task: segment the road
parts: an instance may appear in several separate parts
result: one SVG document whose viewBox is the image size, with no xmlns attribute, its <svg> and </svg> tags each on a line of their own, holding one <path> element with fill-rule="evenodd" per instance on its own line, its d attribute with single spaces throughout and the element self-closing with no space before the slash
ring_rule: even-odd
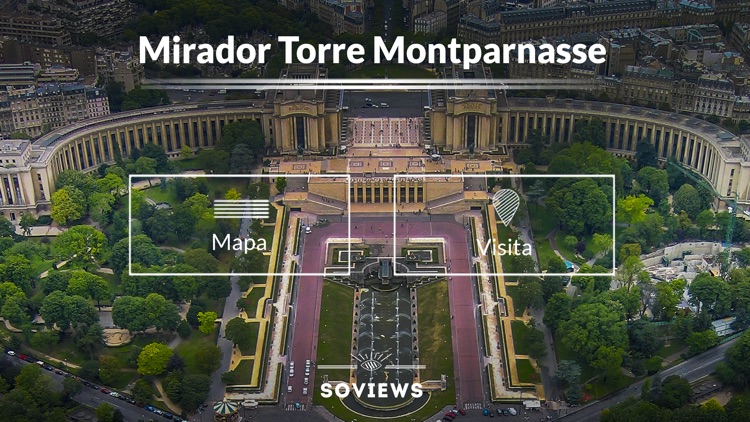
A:
<svg viewBox="0 0 750 422">
<path fill-rule="evenodd" d="M 295 362 L 295 375 L 289 378 L 289 363 L 285 369 L 285 375 L 287 379 L 286 387 L 292 386 L 292 392 L 288 393 L 287 389 L 282 390 L 283 402 L 287 407 L 296 402 L 300 403 L 305 409 L 309 409 L 312 401 L 315 377 L 315 365 L 310 366 L 309 385 L 304 386 L 306 359 L 315 362 L 317 347 L 317 342 L 323 279 L 319 276 L 297 277 L 294 295 L 291 304 L 294 310 L 293 319 L 289 322 L 292 327 L 291 348 L 288 354 L 290 361 Z M 326 240 L 331 237 L 336 237 L 346 233 L 347 223 L 333 223 L 329 226 L 314 229 L 308 234 L 303 234 L 300 257 L 301 261 L 301 273 L 320 273 L 323 267 Z M 308 395 L 303 394 L 304 387 L 308 387 Z"/>
<path fill-rule="evenodd" d="M 697 380 L 714 372 L 716 365 L 724 359 L 724 354 L 727 348 L 731 346 L 738 339 L 734 339 L 728 342 L 666 370 L 660 373 L 661 378 L 664 379 L 671 375 L 678 375 L 690 382 Z M 623 401 L 629 397 L 633 397 L 640 396 L 642 386 L 645 380 L 641 380 L 633 384 L 628 388 L 617 392 L 602 400 L 598 401 L 562 416 L 561 419 L 577 421 L 598 421 L 603 410 Z"/>
<path fill-rule="evenodd" d="M 220 331 L 217 341 L 217 345 L 222 352 L 222 361 L 219 369 L 212 374 L 211 381 L 211 389 L 208 397 L 207 402 L 212 403 L 218 401 L 223 400 L 225 392 L 225 387 L 221 379 L 221 375 L 225 372 L 229 370 L 232 356 L 233 347 L 233 343 L 224 337 L 224 330 L 227 322 L 233 318 L 239 316 L 240 311 L 236 305 L 243 293 L 240 289 L 238 284 L 239 276 L 232 276 L 230 281 L 232 289 L 229 295 L 226 299 L 222 316 L 222 322 L 219 329 Z M 248 235 L 250 228 L 251 219 L 241 219 L 240 236 L 244 237 Z M 191 411 L 195 409 L 185 409 Z"/>
<path fill-rule="evenodd" d="M 140 420 L 147 421 L 151 420 L 160 421 L 167 421 L 168 420 L 137 406 L 103 393 L 99 390 L 95 390 L 89 387 L 83 386 L 83 391 L 75 397 L 75 400 L 82 404 L 95 408 L 104 402 L 108 403 L 121 411 L 126 422 L 136 422 Z M 65 377 L 52 371 L 43 371 L 52 379 L 55 386 L 62 391 L 62 382 Z M 29 363 L 13 357 L 9 357 L 14 364 L 25 365 L 37 365 L 34 363 Z"/>
</svg>

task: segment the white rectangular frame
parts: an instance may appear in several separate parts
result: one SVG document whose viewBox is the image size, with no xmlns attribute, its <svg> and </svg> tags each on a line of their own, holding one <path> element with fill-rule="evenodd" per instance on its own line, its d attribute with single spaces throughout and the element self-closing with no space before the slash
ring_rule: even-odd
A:
<svg viewBox="0 0 750 422">
<path fill-rule="evenodd" d="M 174 178 L 235 178 L 258 179 L 284 177 L 289 178 L 345 178 L 347 185 L 346 195 L 347 199 L 347 222 L 348 256 L 351 257 L 351 198 L 350 194 L 351 188 L 351 176 L 347 174 L 293 174 L 275 173 L 258 175 L 252 174 L 136 174 L 128 175 L 128 276 L 195 276 L 199 277 L 218 276 L 283 276 L 287 273 L 168 273 L 132 273 L 132 189 L 133 179 Z M 326 276 L 326 273 L 294 273 L 301 276 Z M 346 273 L 340 275 L 345 276 L 351 276 L 351 259 L 348 264 Z"/>
<path fill-rule="evenodd" d="M 589 178 L 608 179 L 612 180 L 612 250 L 613 256 L 611 273 L 446 273 L 447 276 L 472 276 L 479 275 L 513 277 L 577 276 L 614 277 L 616 269 L 614 256 L 616 245 L 615 235 L 616 219 L 616 206 L 615 175 L 610 174 L 498 174 L 397 174 L 393 175 L 393 237 L 397 240 L 397 206 L 396 195 L 397 183 L 399 179 L 456 178 L 471 178 L 478 179 L 501 178 L 564 178 L 584 179 Z M 399 273 L 396 263 L 397 251 L 397 244 L 394 240 L 393 256 L 394 276 L 434 276 L 434 273 L 421 273 L 417 272 Z"/>
</svg>

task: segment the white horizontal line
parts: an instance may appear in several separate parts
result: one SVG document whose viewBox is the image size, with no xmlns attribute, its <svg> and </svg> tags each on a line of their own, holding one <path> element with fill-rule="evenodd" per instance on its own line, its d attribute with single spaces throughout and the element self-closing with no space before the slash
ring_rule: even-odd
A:
<svg viewBox="0 0 750 422">
<path fill-rule="evenodd" d="M 239 205 L 239 204 L 235 206 L 229 206 L 225 205 L 221 206 L 216 206 L 212 209 L 217 210 L 240 210 L 244 209 L 253 210 L 257 210 L 268 211 L 270 207 L 266 206 L 257 206 Z"/>
<path fill-rule="evenodd" d="M 350 365 L 317 365 L 317 369 L 321 370 L 328 370 L 347 369 L 356 369 L 356 366 Z"/>
<path fill-rule="evenodd" d="M 228 84 L 232 85 L 265 84 L 358 84 L 365 83 L 380 84 L 384 82 L 392 84 L 411 84 L 415 83 L 426 84 L 471 84 L 484 83 L 512 85 L 517 84 L 530 84 L 534 83 L 541 84 L 573 83 L 580 84 L 585 82 L 579 79 L 559 79 L 551 78 L 541 79 L 529 78 L 507 79 L 494 78 L 460 79 L 414 78 L 370 78 L 354 79 L 338 78 L 316 79 L 290 79 L 268 78 L 241 78 L 233 79 L 211 78 L 150 78 L 145 81 L 149 84 L 155 83 L 184 84 Z"/>
<path fill-rule="evenodd" d="M 241 211 L 234 211 L 236 212 L 228 211 L 221 211 L 219 212 L 215 212 L 214 215 L 269 215 L 269 213 L 267 212 Z"/>
<path fill-rule="evenodd" d="M 539 90 L 562 89 L 594 89 L 595 85 L 582 83 L 549 85 L 539 84 L 517 85 L 513 86 L 488 84 L 459 85 L 451 84 L 422 84 L 400 85 L 389 84 L 381 82 L 377 84 L 345 85 L 224 85 L 182 85 L 166 84 L 144 85 L 144 88 L 176 90 L 185 89 L 198 89 L 219 90 L 224 89 L 239 90 L 314 90 L 335 89 L 358 90 L 374 90 L 378 91 L 393 90 L 487 90 L 491 89 L 502 90 Z"/>
<path fill-rule="evenodd" d="M 232 216 L 228 215 L 220 216 L 216 215 L 218 216 L 214 216 L 214 218 L 219 219 L 232 219 L 243 218 L 262 219 L 266 219 L 270 217 L 268 216 L 261 216 L 253 215 L 255 216 L 245 215 L 240 215 Z"/>
<path fill-rule="evenodd" d="M 419 369 L 424 369 L 427 367 L 424 365 L 386 365 L 385 368 L 387 370 L 400 370 Z"/>
<path fill-rule="evenodd" d="M 237 200 L 222 200 L 216 199 L 218 200 L 214 200 L 214 203 L 264 203 L 268 204 L 270 200 L 242 200 L 244 199 Z"/>
</svg>

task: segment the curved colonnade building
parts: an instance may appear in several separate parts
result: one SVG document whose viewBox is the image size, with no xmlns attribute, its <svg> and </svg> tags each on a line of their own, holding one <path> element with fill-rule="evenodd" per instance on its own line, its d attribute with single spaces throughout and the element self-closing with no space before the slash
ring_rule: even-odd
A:
<svg viewBox="0 0 750 422">
<path fill-rule="evenodd" d="M 315 94 L 309 98 L 276 94 L 273 100 L 221 102 L 197 105 L 178 105 L 120 113 L 87 120 L 52 132 L 34 141 L 0 140 L 0 211 L 9 220 L 19 220 L 21 213 L 48 214 L 56 176 L 64 170 L 94 171 L 100 164 L 113 162 L 118 153 L 126 156 L 150 142 L 163 146 L 170 156 L 178 156 L 184 145 L 193 149 L 213 147 L 220 139 L 224 125 L 239 120 L 256 120 L 260 122 L 270 149 L 280 155 L 295 155 L 301 149 L 313 155 L 338 148 L 342 131 L 341 92 L 328 91 Z M 732 197 L 737 193 L 740 204 L 750 204 L 750 139 L 737 137 L 717 126 L 698 119 L 674 113 L 624 105 L 581 101 L 517 98 L 443 97 L 432 93 L 433 106 L 424 116 L 431 121 L 431 143 L 447 152 L 463 153 L 469 150 L 506 155 L 516 148 L 524 147 L 529 131 L 538 129 L 554 142 L 570 142 L 576 120 L 598 118 L 603 122 L 610 152 L 632 159 L 639 139 L 646 139 L 655 145 L 660 159 L 674 156 L 683 164 L 708 180 L 720 194 Z M 432 165 L 408 168 L 402 172 L 432 173 Z M 452 160 L 449 171 L 458 172 L 457 160 Z"/>
</svg>

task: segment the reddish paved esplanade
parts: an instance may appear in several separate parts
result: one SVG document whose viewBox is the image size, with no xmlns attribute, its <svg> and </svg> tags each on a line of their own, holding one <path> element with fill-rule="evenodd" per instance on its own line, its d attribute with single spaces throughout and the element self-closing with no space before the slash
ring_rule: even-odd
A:
<svg viewBox="0 0 750 422">
<path fill-rule="evenodd" d="M 397 236 L 400 241 L 415 237 L 445 241 L 446 260 L 451 269 L 449 273 L 449 291 L 450 311 L 452 316 L 451 339 L 453 346 L 454 369 L 457 400 L 459 405 L 470 402 L 483 402 L 483 384 L 473 286 L 471 277 L 451 277 L 450 273 L 471 273 L 467 230 L 457 222 L 397 222 Z M 301 277 L 299 281 L 290 358 L 296 365 L 303 365 L 307 359 L 315 361 L 323 277 Z M 301 254 L 302 260 L 301 273 L 321 273 L 324 268 L 327 238 L 347 238 L 347 223 L 334 223 L 324 228 L 317 228 L 306 236 Z M 393 221 L 368 221 L 360 224 L 352 223 L 352 238 L 393 238 Z M 290 377 L 289 382 L 294 391 L 287 396 L 287 402 L 307 403 L 312 397 L 302 395 L 303 377 Z M 310 375 L 311 384 L 315 379 L 314 365 Z M 297 371 L 303 370 L 304 366 L 300 366 Z M 310 384 L 307 388 L 317 388 Z"/>
</svg>

